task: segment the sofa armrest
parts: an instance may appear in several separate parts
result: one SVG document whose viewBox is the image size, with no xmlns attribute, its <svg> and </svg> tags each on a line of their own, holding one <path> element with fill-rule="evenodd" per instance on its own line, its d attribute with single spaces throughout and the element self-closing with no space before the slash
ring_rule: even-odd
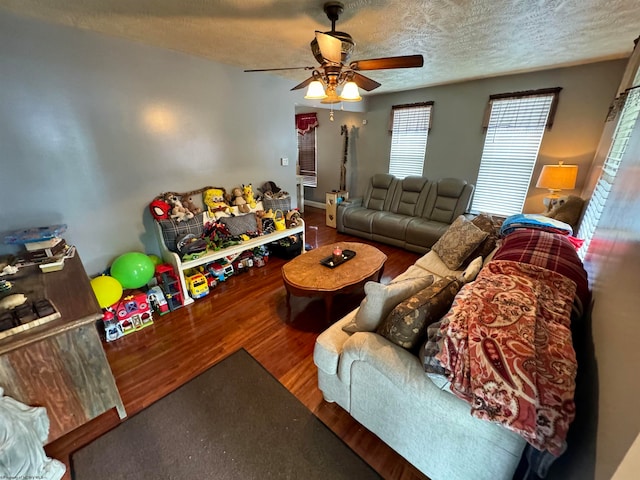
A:
<svg viewBox="0 0 640 480">
<path fill-rule="evenodd" d="M 357 361 L 367 362 L 400 388 L 404 388 L 417 379 L 424 380 L 426 375 L 417 357 L 413 354 L 389 341 L 384 337 L 373 332 L 357 332 L 350 336 L 344 344 L 338 370 L 338 374 L 342 382 L 349 384 L 352 364 Z"/>
<path fill-rule="evenodd" d="M 336 219 L 337 230 L 340 232 L 344 232 L 344 216 L 346 211 L 351 208 L 362 207 L 363 202 L 363 198 L 352 198 L 354 199 L 349 199 L 342 202 L 337 206 Z"/>
<path fill-rule="evenodd" d="M 344 345 L 353 334 L 342 331 L 342 327 L 350 323 L 354 317 L 358 309 L 355 309 L 323 332 L 318 336 L 315 343 L 313 356 L 314 362 L 318 369 L 323 371 L 328 374 L 333 375 L 337 375 L 339 361 Z"/>
<path fill-rule="evenodd" d="M 343 208 L 358 207 L 362 206 L 363 202 L 363 198 L 359 197 L 351 199 L 349 199 L 345 200 L 339 204 L 339 208 L 341 205 Z"/>
</svg>

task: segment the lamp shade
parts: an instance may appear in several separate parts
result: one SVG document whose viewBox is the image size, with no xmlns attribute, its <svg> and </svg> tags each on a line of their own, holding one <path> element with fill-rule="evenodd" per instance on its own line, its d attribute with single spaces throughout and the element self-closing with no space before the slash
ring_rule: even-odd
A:
<svg viewBox="0 0 640 480">
<path fill-rule="evenodd" d="M 546 188 L 553 192 L 568 189 L 574 189 L 576 182 L 578 170 L 578 165 L 564 165 L 561 163 L 558 165 L 544 165 L 537 182 L 536 187 L 539 188 Z"/>
<path fill-rule="evenodd" d="M 310 99 L 314 100 L 323 99 L 327 97 L 326 92 L 325 94 L 323 83 L 317 80 L 313 80 L 315 81 L 310 82 L 306 95 L 303 97 L 306 99 Z"/>
<path fill-rule="evenodd" d="M 354 102 L 361 101 L 362 97 L 360 96 L 357 84 L 351 81 L 350 82 L 346 82 L 342 90 L 341 94 L 339 98 L 343 101 Z"/>
</svg>

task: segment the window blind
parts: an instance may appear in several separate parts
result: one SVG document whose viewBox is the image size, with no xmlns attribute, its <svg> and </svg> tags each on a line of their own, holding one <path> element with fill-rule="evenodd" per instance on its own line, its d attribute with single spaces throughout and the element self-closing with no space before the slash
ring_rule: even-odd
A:
<svg viewBox="0 0 640 480">
<path fill-rule="evenodd" d="M 475 212 L 485 212 L 507 216 L 521 213 L 526 197 L 551 107 L 557 92 L 549 94 L 533 95 L 514 98 L 498 98 L 490 100 L 491 111 L 487 127 L 480 167 L 471 209 Z"/>
<path fill-rule="evenodd" d="M 579 238 L 584 239 L 584 243 L 578 251 L 580 257 L 583 261 L 597 226 L 618 171 L 636 121 L 640 112 L 640 85 L 625 91 L 626 99 L 619 115 L 619 121 L 615 129 L 609 152 L 603 164 L 600 175 L 591 198 L 584 212 L 578 233 Z"/>
<path fill-rule="evenodd" d="M 389 173 L 401 179 L 411 175 L 422 175 L 425 157 L 428 132 L 430 126 L 432 103 L 424 103 L 407 106 L 393 106 L 392 111 L 392 137 L 390 154 Z"/>
<path fill-rule="evenodd" d="M 316 150 L 316 130 L 314 128 L 304 134 L 297 133 L 298 145 L 298 156 L 299 174 L 303 176 L 303 186 L 316 187 L 317 185 L 317 173 Z"/>
</svg>

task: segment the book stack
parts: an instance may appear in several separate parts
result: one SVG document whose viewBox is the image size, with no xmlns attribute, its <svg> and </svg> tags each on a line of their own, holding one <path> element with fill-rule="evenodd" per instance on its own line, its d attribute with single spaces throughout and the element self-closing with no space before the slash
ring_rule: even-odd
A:
<svg viewBox="0 0 640 480">
<path fill-rule="evenodd" d="M 26 243 L 24 245 L 27 251 L 25 255 L 26 259 L 33 262 L 39 262 L 44 261 L 64 252 L 67 244 L 63 238 L 58 237 L 55 237 L 45 240 Z"/>
<path fill-rule="evenodd" d="M 60 224 L 14 231 L 7 234 L 4 239 L 5 243 L 10 244 L 23 244 L 26 250 L 20 256 L 17 263 L 22 265 L 35 264 L 39 264 L 40 269 L 44 272 L 56 271 L 63 269 L 65 257 L 70 255 L 75 247 L 68 247 L 65 240 L 61 236 L 67 229 L 66 225 Z"/>
</svg>

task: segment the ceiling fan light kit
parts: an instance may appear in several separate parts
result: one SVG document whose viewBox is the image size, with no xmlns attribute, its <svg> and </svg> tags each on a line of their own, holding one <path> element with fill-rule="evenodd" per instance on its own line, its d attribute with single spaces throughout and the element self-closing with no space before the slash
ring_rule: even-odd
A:
<svg viewBox="0 0 640 480">
<path fill-rule="evenodd" d="M 308 89 L 306 95 L 303 97 L 306 99 L 316 100 L 320 99 L 321 100 L 327 98 L 327 94 L 325 92 L 322 82 L 318 80 L 314 80 L 309 83 Z"/>
<path fill-rule="evenodd" d="M 356 83 L 352 81 L 349 81 L 344 84 L 342 92 L 339 98 L 343 101 L 355 102 L 363 100 L 360 95 L 358 87 Z"/>
<path fill-rule="evenodd" d="M 336 31 L 335 24 L 344 9 L 343 3 L 332 1 L 324 4 L 324 11 L 331 23 L 331 31 L 325 32 L 315 31 L 315 37 L 310 44 L 313 55 L 320 65 L 319 67 L 297 67 L 249 70 L 244 72 L 272 71 L 298 69 L 312 70 L 312 76 L 291 89 L 295 90 L 308 87 L 305 99 L 319 100 L 323 103 L 333 104 L 343 101 L 354 102 L 361 101 L 359 87 L 368 92 L 378 88 L 381 84 L 357 72 L 359 71 L 404 68 L 415 68 L 423 66 L 423 55 L 400 56 L 356 61 L 348 63 L 356 44 L 348 33 Z M 337 94 L 337 87 L 342 87 L 341 95 Z"/>
</svg>

